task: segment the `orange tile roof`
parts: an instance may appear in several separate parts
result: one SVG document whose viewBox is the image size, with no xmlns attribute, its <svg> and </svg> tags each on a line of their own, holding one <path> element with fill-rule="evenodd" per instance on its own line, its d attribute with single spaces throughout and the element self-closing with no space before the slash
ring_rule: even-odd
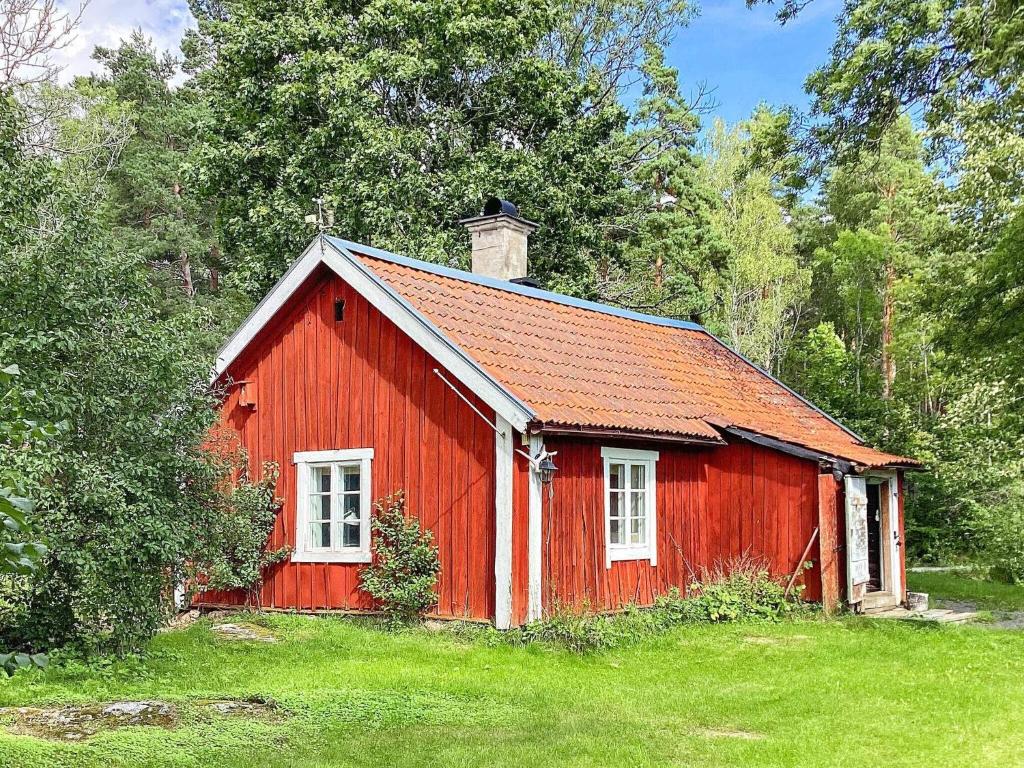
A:
<svg viewBox="0 0 1024 768">
<path fill-rule="evenodd" d="M 739 428 L 866 466 L 917 465 L 917 461 L 873 449 L 698 326 L 663 323 L 609 307 L 603 311 L 565 297 L 488 280 L 402 258 L 385 258 L 358 251 L 356 244 L 344 243 L 360 260 L 482 366 L 491 376 L 529 407 L 544 426 L 652 433 L 720 442 L 719 426 Z"/>
</svg>

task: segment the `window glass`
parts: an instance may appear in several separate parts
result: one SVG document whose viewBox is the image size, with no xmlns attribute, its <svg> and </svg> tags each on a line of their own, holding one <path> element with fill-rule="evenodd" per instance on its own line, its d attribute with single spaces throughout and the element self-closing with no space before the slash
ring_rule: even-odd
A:
<svg viewBox="0 0 1024 768">
<path fill-rule="evenodd" d="M 362 501 L 361 482 L 361 462 L 344 462 L 310 467 L 309 524 L 309 545 L 311 549 L 335 551 L 360 548 L 362 541 L 362 527 L 364 522 L 361 518 Z"/>
</svg>

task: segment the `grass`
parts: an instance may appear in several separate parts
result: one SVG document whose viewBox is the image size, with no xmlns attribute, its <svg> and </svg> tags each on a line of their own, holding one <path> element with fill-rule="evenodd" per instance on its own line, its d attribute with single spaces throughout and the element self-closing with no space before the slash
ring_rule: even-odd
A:
<svg viewBox="0 0 1024 768">
<path fill-rule="evenodd" d="M 939 601 L 956 601 L 969 602 L 984 610 L 1003 611 L 1024 611 L 1024 586 L 995 582 L 979 577 L 975 578 L 961 572 L 907 572 L 908 590 L 928 593 L 932 602 Z"/>
<path fill-rule="evenodd" d="M 206 622 L 155 638 L 145 661 L 121 662 L 97 670 L 75 665 L 0 681 L 0 706 L 156 698 L 177 703 L 184 713 L 177 729 L 136 728 L 105 732 L 83 743 L 58 743 L 0 732 L 0 766 L 24 768 L 87 766 L 306 766 L 670 766 L 999 765 L 1016 764 L 1024 748 L 1024 633 L 961 627 L 921 627 L 899 622 L 856 619 L 755 624 L 686 626 L 622 649 L 580 656 L 543 646 L 516 648 L 440 633 L 410 632 L 394 635 L 343 619 L 276 616 L 260 618 L 281 639 L 276 645 L 216 639 Z M 187 703 L 199 698 L 270 696 L 291 713 L 284 723 L 198 715 Z"/>
</svg>

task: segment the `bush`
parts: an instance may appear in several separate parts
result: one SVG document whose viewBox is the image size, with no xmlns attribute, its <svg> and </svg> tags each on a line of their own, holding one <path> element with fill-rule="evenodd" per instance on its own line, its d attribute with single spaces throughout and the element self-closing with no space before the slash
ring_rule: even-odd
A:
<svg viewBox="0 0 1024 768">
<path fill-rule="evenodd" d="M 755 619 L 776 620 L 794 611 L 799 605 L 799 601 L 791 601 L 786 598 L 783 584 L 770 577 L 766 563 L 746 556 L 742 556 L 716 565 L 713 569 L 704 571 L 690 586 L 692 597 L 682 602 L 688 620 L 714 622 Z"/>
<path fill-rule="evenodd" d="M 987 553 L 992 565 L 991 577 L 1012 584 L 1024 584 L 1024 506 L 1001 509 L 1002 514 L 992 516 L 988 522 Z"/>
<path fill-rule="evenodd" d="M 207 587 L 215 589 L 240 589 L 246 592 L 247 603 L 251 604 L 256 600 L 267 568 L 286 559 L 293 549 L 287 546 L 267 551 L 267 544 L 282 505 L 275 493 L 280 467 L 274 462 L 263 463 L 263 477 L 253 482 L 249 477 L 247 457 L 241 456 L 242 470 L 238 479 L 215 521 L 207 545 L 209 558 L 203 569 Z"/>
<path fill-rule="evenodd" d="M 374 504 L 375 512 L 372 522 L 373 561 L 361 574 L 362 587 L 371 595 L 391 622 L 409 622 L 424 613 L 436 604 L 435 588 L 440 565 L 437 547 L 433 545 L 431 532 L 422 530 L 417 519 L 406 515 L 404 493 L 399 491 Z"/>
<path fill-rule="evenodd" d="M 794 599 L 786 599 L 783 585 L 771 577 L 764 562 L 747 557 L 740 557 L 716 565 L 713 569 L 705 570 L 690 586 L 691 597 L 683 597 L 677 588 L 658 597 L 650 608 L 629 606 L 618 614 L 595 615 L 587 612 L 586 606 L 571 607 L 556 603 L 546 618 L 505 634 L 506 642 L 514 644 L 546 642 L 580 653 L 624 645 L 683 624 L 746 621 L 778 621 L 801 610 L 798 590 Z"/>
</svg>

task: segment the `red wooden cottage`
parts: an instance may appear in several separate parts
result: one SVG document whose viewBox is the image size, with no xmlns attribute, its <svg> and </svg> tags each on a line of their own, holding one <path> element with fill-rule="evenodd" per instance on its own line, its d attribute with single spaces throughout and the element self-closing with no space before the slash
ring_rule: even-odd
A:
<svg viewBox="0 0 1024 768">
<path fill-rule="evenodd" d="M 646 603 L 672 587 L 684 588 L 701 569 L 744 553 L 766 559 L 775 575 L 789 575 L 808 559 L 814 566 L 802 574 L 806 597 L 829 604 L 891 605 L 905 600 L 902 473 L 916 461 L 879 452 L 696 324 L 637 313 L 541 290 L 527 278 L 527 238 L 535 227 L 506 202 L 489 201 L 484 215 L 464 222 L 473 234 L 472 274 L 423 262 L 325 235 L 312 242 L 219 353 L 214 374 L 228 387 L 222 419 L 236 431 L 254 466 L 273 459 L 282 469 L 277 493 L 285 500 L 271 546 L 293 545 L 293 557 L 271 571 L 259 597 L 266 607 L 308 610 L 372 608 L 359 586 L 358 569 L 370 559 L 369 519 L 373 500 L 404 488 L 409 508 L 434 534 L 442 565 L 436 614 L 489 621 L 504 629 L 540 617 L 554 604 L 601 610 Z M 200 597 L 206 604 L 233 603 L 240 596 L 208 592 Z"/>
</svg>

